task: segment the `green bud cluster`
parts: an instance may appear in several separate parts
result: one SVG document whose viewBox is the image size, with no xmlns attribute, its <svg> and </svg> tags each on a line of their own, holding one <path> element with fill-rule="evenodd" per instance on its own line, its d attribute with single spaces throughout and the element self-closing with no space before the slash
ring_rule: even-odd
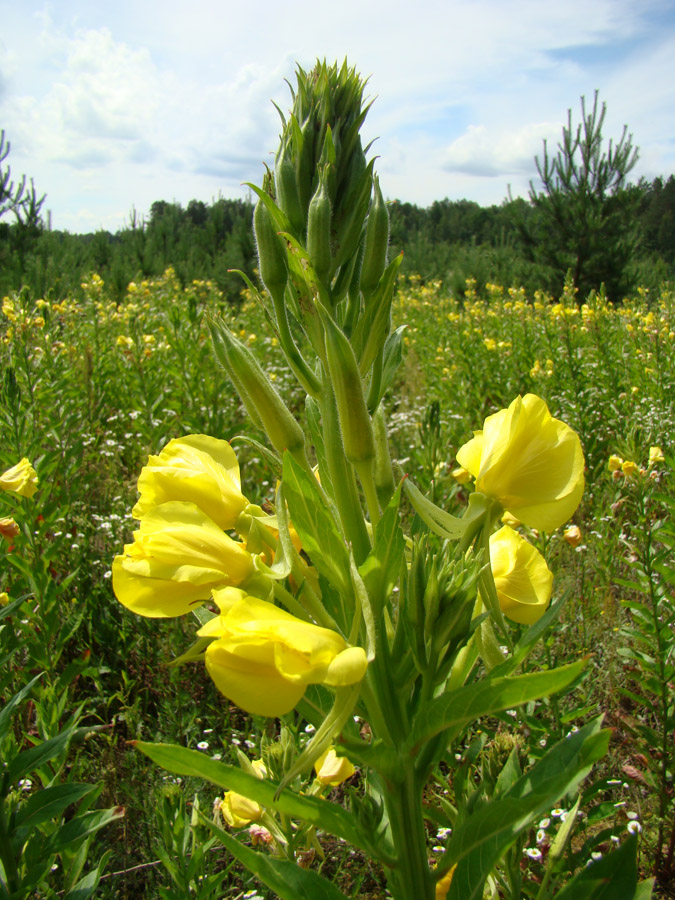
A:
<svg viewBox="0 0 675 900">
<path fill-rule="evenodd" d="M 447 544 L 434 549 L 427 538 L 414 543 L 404 598 L 402 613 L 418 671 L 428 674 L 433 671 L 433 681 L 438 684 L 445 679 L 458 650 L 466 643 L 476 623 L 471 623 L 482 565 L 476 556 L 454 558 Z"/>
</svg>

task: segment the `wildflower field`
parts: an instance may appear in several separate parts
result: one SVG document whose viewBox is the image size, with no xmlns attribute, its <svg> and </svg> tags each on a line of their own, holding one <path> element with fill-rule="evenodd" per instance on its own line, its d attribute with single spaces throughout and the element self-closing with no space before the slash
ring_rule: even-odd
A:
<svg viewBox="0 0 675 900">
<path fill-rule="evenodd" d="M 223 697 L 200 664 L 171 665 L 194 640 L 189 617 L 157 619 L 134 616 L 112 594 L 112 561 L 131 540 L 139 471 L 170 439 L 202 434 L 232 442 L 240 465 L 242 493 L 263 507 L 274 502 L 277 477 L 265 453 L 266 435 L 252 427 L 224 371 L 214 362 L 207 319 L 219 314 L 254 355 L 288 406 L 302 421 L 305 404 L 259 303 L 246 291 L 238 308 L 228 304 L 211 282 L 195 282 L 182 289 L 170 268 L 161 279 L 129 284 L 124 302 L 116 303 L 102 279 L 92 274 L 77 294 L 56 302 L 22 293 L 3 298 L 0 320 L 0 473 L 0 553 L 0 681 L 4 706 L 0 714 L 0 853 L 4 882 L 32 884 L 30 897 L 255 898 L 276 896 L 244 870 L 205 826 L 198 812 L 232 828 L 251 828 L 244 843 L 274 846 L 275 828 L 288 828 L 299 865 L 321 872 L 351 896 L 386 897 L 382 872 L 359 852 L 318 831 L 273 820 L 196 777 L 170 775 L 128 742 L 170 742 L 246 769 L 279 734 L 277 720 L 249 715 Z M 480 297 L 472 280 L 458 298 L 414 276 L 399 282 L 393 305 L 393 328 L 402 327 L 403 362 L 385 399 L 396 482 L 404 474 L 439 507 L 459 516 L 467 505 L 470 475 L 455 456 L 485 419 L 520 395 L 535 394 L 581 437 L 587 490 L 571 522 L 551 533 L 524 530 L 554 571 L 553 602 L 559 616 L 521 671 L 549 670 L 588 657 L 588 664 L 569 690 L 486 717 L 448 750 L 460 764 L 451 779 L 438 775 L 428 785 L 428 859 L 443 851 L 456 808 L 482 802 L 470 789 L 480 781 L 486 796 L 499 795 L 508 759 L 527 769 L 557 742 L 602 714 L 611 731 L 608 754 L 586 770 L 578 794 L 567 795 L 516 839 L 502 864 L 505 875 L 486 896 L 539 898 L 551 880 L 601 860 L 626 841 L 637 840 L 640 876 L 657 876 L 657 896 L 675 896 L 674 749 L 675 622 L 674 593 L 675 291 L 642 292 L 613 307 L 600 295 L 577 297 L 571 287 L 558 299 L 491 284 Z M 337 765 L 335 774 L 309 781 L 308 791 L 344 804 L 360 789 L 359 770 Z M 38 479 L 22 490 L 8 473 L 25 458 Z M 314 728 L 296 711 L 286 726 L 302 746 Z M 401 505 L 415 530 L 414 509 Z"/>
</svg>

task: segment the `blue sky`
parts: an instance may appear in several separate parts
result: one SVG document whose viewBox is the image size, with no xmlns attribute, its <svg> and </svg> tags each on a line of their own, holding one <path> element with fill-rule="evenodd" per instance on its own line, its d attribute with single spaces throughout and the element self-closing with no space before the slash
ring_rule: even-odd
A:
<svg viewBox="0 0 675 900">
<path fill-rule="evenodd" d="M 345 59 L 369 76 L 368 95 L 377 98 L 362 131 L 367 141 L 376 138 L 377 167 L 385 196 L 424 205 L 445 197 L 501 204 L 509 188 L 525 197 L 543 139 L 556 144 L 569 107 L 578 120 L 581 94 L 591 101 L 596 88 L 608 106 L 604 137 L 618 139 L 626 123 L 641 153 L 632 177 L 668 175 L 675 171 L 675 1 L 659 0 L 560 0 L 552 5 L 535 0 L 341 0 L 340 4 L 287 0 L 282 4 L 220 0 L 123 0 L 102 3 L 97 0 L 0 0 L 0 124 L 12 145 L 9 160 L 14 178 L 25 172 L 46 195 L 53 227 L 78 232 L 124 228 L 133 209 L 146 217 L 153 201 L 245 196 L 244 181 L 259 183 L 278 141 L 278 117 L 270 100 L 287 109 L 295 62 L 310 68 L 315 58 Z"/>
</svg>

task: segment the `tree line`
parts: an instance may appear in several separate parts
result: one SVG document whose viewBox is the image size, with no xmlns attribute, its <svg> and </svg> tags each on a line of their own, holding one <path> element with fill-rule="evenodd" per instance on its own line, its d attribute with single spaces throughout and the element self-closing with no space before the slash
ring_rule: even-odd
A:
<svg viewBox="0 0 675 900">
<path fill-rule="evenodd" d="M 675 279 L 675 176 L 631 183 L 627 180 L 639 156 L 625 127 L 619 141 L 604 144 L 602 135 L 606 106 L 599 105 L 597 91 L 591 109 L 581 97 L 581 120 L 574 125 L 571 109 L 554 154 L 544 141 L 542 156 L 534 158 L 539 180 L 531 183 L 528 199 L 508 197 L 501 205 L 483 206 L 468 200 L 439 200 L 424 208 L 406 202 L 390 201 L 390 255 L 404 252 L 403 271 L 441 282 L 460 296 L 468 278 L 475 279 L 479 290 L 488 282 L 559 294 L 570 276 L 581 298 L 602 286 L 614 303 L 640 286 L 657 289 L 663 281 Z M 209 204 L 194 199 L 184 208 L 177 202 L 155 201 L 146 219 L 132 212 L 127 226 L 115 233 L 72 234 L 52 229 L 42 215 L 44 196 L 39 198 L 32 182 L 27 190 L 25 176 L 14 183 L 7 160 L 10 148 L 0 131 L 0 296 L 26 287 L 33 295 L 57 299 L 80 290 L 80 283 L 95 271 L 104 279 L 115 297 L 123 297 L 128 283 L 160 275 L 171 265 L 183 286 L 195 280 L 211 280 L 235 303 L 242 289 L 242 278 L 231 271 L 238 269 L 254 280 L 257 259 L 252 227 L 252 201 L 220 198 Z"/>
</svg>

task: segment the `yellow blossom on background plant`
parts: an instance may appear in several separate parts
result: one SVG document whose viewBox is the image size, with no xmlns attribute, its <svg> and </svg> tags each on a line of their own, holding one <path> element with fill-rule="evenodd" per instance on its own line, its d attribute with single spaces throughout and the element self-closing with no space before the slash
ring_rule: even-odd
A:
<svg viewBox="0 0 675 900">
<path fill-rule="evenodd" d="M 5 606 L 9 603 L 10 599 L 8 593 L 6 592 L 0 592 L 0 606 Z"/>
<path fill-rule="evenodd" d="M 8 492 L 12 492 L 28 498 L 32 497 L 37 489 L 38 483 L 38 478 L 34 469 L 26 457 L 24 457 L 15 465 L 0 475 L 0 489 Z"/>
<path fill-rule="evenodd" d="M 499 501 L 502 506 L 529 527 L 552 532 L 567 521 L 577 508 L 584 490 L 584 459 L 579 437 L 568 425 L 552 417 L 545 402 L 532 393 L 522 397 L 517 397 L 508 408 L 486 418 L 482 429 L 457 452 L 457 462 L 476 477 L 476 490 Z"/>
<path fill-rule="evenodd" d="M 564 540 L 572 547 L 577 547 L 582 542 L 583 538 L 580 528 L 576 525 L 571 525 L 565 529 L 563 536 Z"/>
<path fill-rule="evenodd" d="M 451 474 L 453 478 L 458 484 L 463 485 L 469 483 L 473 477 L 471 473 L 466 469 L 460 466 L 452 470 Z"/>
<path fill-rule="evenodd" d="M 505 616 L 518 623 L 530 625 L 537 621 L 547 609 L 552 591 L 553 575 L 539 551 L 509 526 L 505 525 L 490 537 L 490 562 L 501 609 Z"/>
<path fill-rule="evenodd" d="M 620 457 L 616 455 L 610 455 L 608 462 L 608 471 L 613 472 L 618 471 L 622 467 L 624 460 Z"/>
<path fill-rule="evenodd" d="M 20 533 L 20 529 L 15 520 L 11 517 L 2 517 L 0 520 L 0 536 L 4 537 L 8 539 L 14 537 Z"/>
<path fill-rule="evenodd" d="M 252 714 L 276 717 L 288 712 L 300 701 L 308 684 L 323 684 L 336 687 L 354 684 L 362 679 L 368 666 L 365 651 L 360 647 L 350 647 L 338 633 L 301 620 L 272 604 L 254 597 L 248 596 L 230 603 L 232 596 L 221 608 L 221 615 L 211 620 L 197 632 L 199 636 L 216 638 L 206 649 L 206 667 L 217 688 L 236 705 Z M 222 591 L 214 595 L 216 602 L 222 601 Z"/>
<path fill-rule="evenodd" d="M 125 545 L 123 554 L 115 558 L 112 569 L 113 588 L 118 600 L 134 612 L 150 617 L 171 617 L 185 614 L 210 597 L 212 589 L 243 583 L 253 573 L 253 558 L 242 546 L 224 533 L 222 529 L 193 503 L 170 501 L 150 510 L 141 521 L 131 544 Z"/>
<path fill-rule="evenodd" d="M 637 475 L 640 471 L 639 466 L 634 462 L 630 460 L 624 460 L 621 465 L 621 470 L 625 476 L 630 477 Z"/>
<path fill-rule="evenodd" d="M 356 770 L 354 766 L 346 756 L 338 756 L 334 747 L 329 747 L 317 760 L 315 764 L 315 771 L 317 780 L 322 784 L 334 787 L 339 785 L 349 778 L 353 776 Z"/>
<path fill-rule="evenodd" d="M 653 465 L 665 462 L 665 457 L 662 449 L 658 446 L 651 446 L 649 450 L 649 465 Z"/>
<path fill-rule="evenodd" d="M 140 497 L 132 512 L 134 518 L 141 519 L 154 507 L 171 500 L 187 501 L 195 504 L 225 531 L 231 529 L 248 502 L 241 492 L 239 466 L 234 451 L 228 442 L 202 434 L 193 434 L 185 437 L 171 440 L 157 456 L 150 456 L 147 465 L 142 469 L 138 482 Z"/>
</svg>

